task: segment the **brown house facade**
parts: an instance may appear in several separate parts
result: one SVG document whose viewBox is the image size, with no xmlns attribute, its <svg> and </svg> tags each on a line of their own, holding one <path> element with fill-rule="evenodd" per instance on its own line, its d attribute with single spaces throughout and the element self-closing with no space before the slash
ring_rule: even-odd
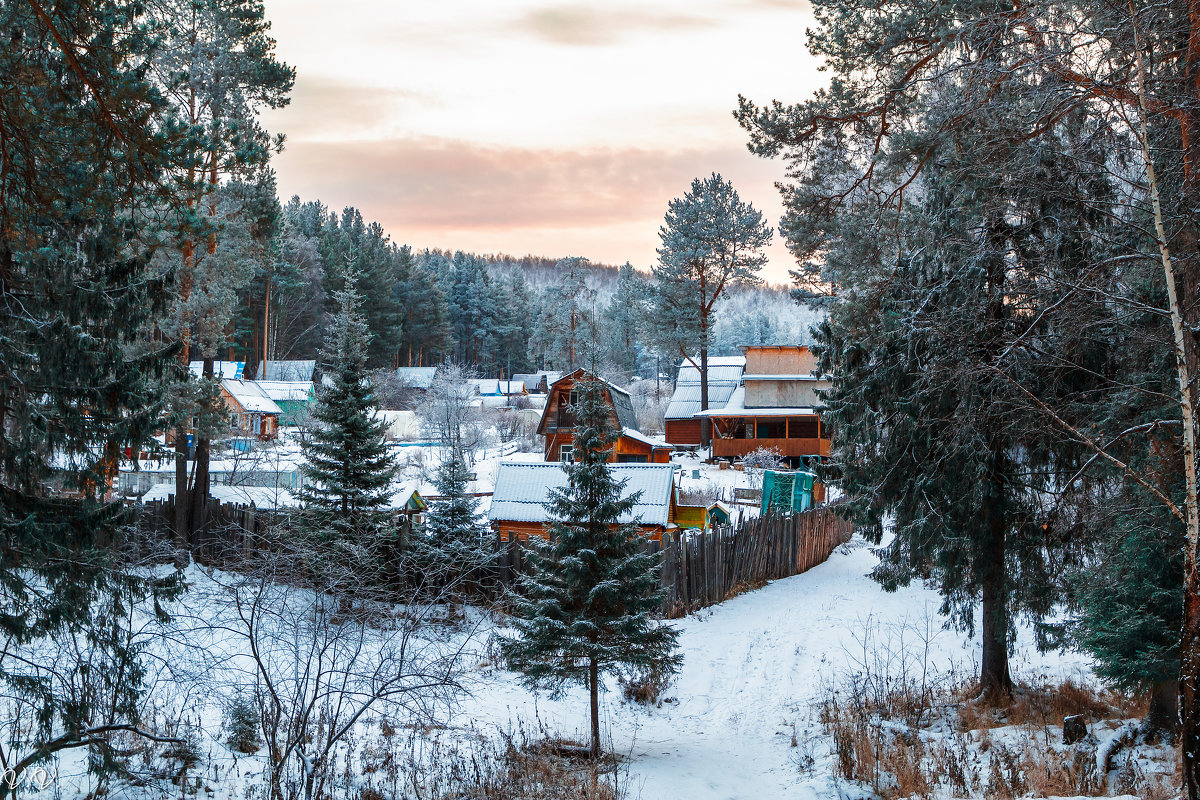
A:
<svg viewBox="0 0 1200 800">
<path fill-rule="evenodd" d="M 821 402 L 817 392 L 830 388 L 829 378 L 816 375 L 816 360 L 809 347 L 794 345 L 755 345 L 742 347 L 746 359 L 741 384 L 731 395 L 724 407 L 700 412 L 696 416 L 708 416 L 713 422 L 713 457 L 738 458 L 761 448 L 774 449 L 790 460 L 800 463 L 811 457 L 830 455 L 830 440 L 818 413 Z"/>
<path fill-rule="evenodd" d="M 610 410 L 610 423 L 620 432 L 609 458 L 613 463 L 669 463 L 671 448 L 667 443 L 658 441 L 641 433 L 638 428 L 631 397 L 626 391 L 600 378 L 604 388 L 604 399 Z M 585 370 L 579 369 L 561 378 L 550 386 L 546 405 L 539 423 L 538 434 L 544 437 L 544 459 L 548 462 L 573 461 L 573 439 L 576 420 L 571 408 L 577 401 L 577 384 L 590 376 Z"/>
</svg>

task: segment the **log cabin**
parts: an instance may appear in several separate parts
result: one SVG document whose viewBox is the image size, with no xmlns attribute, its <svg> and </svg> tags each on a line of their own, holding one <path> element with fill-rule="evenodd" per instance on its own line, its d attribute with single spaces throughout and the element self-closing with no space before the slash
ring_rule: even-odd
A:
<svg viewBox="0 0 1200 800">
<path fill-rule="evenodd" d="M 502 462 L 499 466 L 488 514 L 489 523 L 501 541 L 526 540 L 531 536 L 547 538 L 550 517 L 545 505 L 552 489 L 561 489 L 567 485 L 567 475 L 562 463 L 536 463 Z M 638 492 L 642 492 L 631 511 L 619 518 L 620 523 L 636 523 L 642 535 L 654 541 L 661 541 L 664 532 L 676 528 L 675 464 L 632 464 L 626 463 L 610 466 L 611 473 L 617 481 L 624 481 L 622 496 L 627 497 Z"/>
<path fill-rule="evenodd" d="M 630 395 L 623 389 L 596 377 L 604 386 L 605 401 L 611 409 L 610 421 L 619 434 L 609 458 L 613 463 L 666 463 L 670 461 L 671 446 L 664 441 L 655 439 L 640 432 Z M 561 378 L 550 386 L 547 402 L 542 414 L 537 433 L 545 438 L 544 458 L 546 462 L 572 461 L 575 418 L 571 410 L 577 399 L 576 385 L 591 375 L 582 369 L 578 369 Z"/>
</svg>

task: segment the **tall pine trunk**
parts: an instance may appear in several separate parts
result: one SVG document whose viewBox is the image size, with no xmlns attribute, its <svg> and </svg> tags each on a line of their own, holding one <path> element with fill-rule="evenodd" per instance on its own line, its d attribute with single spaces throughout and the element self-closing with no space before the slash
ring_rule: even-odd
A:
<svg viewBox="0 0 1200 800">
<path fill-rule="evenodd" d="M 600 727 L 598 693 L 598 685 L 599 677 L 597 661 L 595 657 L 589 657 L 589 677 L 591 738 L 590 753 L 593 758 L 597 758 L 601 755 L 600 738 Z"/>
<path fill-rule="evenodd" d="M 709 407 L 708 374 L 708 352 L 706 343 L 702 343 L 700 351 L 700 385 L 701 393 L 700 402 L 702 411 L 707 411 Z M 701 447 L 710 447 L 712 442 L 711 435 L 711 419 L 705 414 L 701 419 Z"/>
<path fill-rule="evenodd" d="M 983 566 L 982 585 L 982 651 L 980 677 L 980 697 L 989 702 L 1000 703 L 1011 697 L 1012 685 L 1009 668 L 1007 643 L 1008 623 L 1005 558 L 1006 542 L 1006 524 L 1003 514 L 993 507 L 987 515 L 987 541 L 982 553 Z"/>
<path fill-rule="evenodd" d="M 203 528 L 206 522 L 210 483 L 210 441 L 206 432 L 202 437 L 197 429 L 194 478 L 190 499 L 190 512 L 189 519 L 190 533 L 194 535 L 198 531 Z M 206 382 L 214 378 L 214 358 L 206 356 L 203 360 L 203 376 Z"/>
</svg>

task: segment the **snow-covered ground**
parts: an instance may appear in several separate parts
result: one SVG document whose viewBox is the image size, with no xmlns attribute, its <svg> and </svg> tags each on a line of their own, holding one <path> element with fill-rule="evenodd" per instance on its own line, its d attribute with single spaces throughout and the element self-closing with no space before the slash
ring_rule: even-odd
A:
<svg viewBox="0 0 1200 800">
<path fill-rule="evenodd" d="M 971 667 L 978 649 L 975 641 L 937 627 L 937 593 L 915 586 L 888 595 L 866 576 L 877 561 L 869 548 L 857 539 L 805 574 L 776 581 L 678 622 L 685 665 L 668 695 L 676 701 L 649 708 L 624 702 L 612 685 L 603 706 L 612 748 L 625 756 L 632 783 L 644 800 L 775 798 L 842 798 L 822 760 L 828 746 L 821 739 L 814 708 L 826 685 L 861 656 L 861 638 L 866 627 L 908 634 L 910 644 L 929 618 L 935 619 L 930 662 L 940 668 Z M 554 732 L 586 740 L 587 694 L 576 688 L 557 701 L 534 697 L 517 685 L 516 676 L 498 669 L 480 670 L 458 712 L 457 722 L 504 726 L 514 720 L 539 718 Z M 1028 631 L 1024 631 L 1012 667 L 1017 678 L 1086 678 L 1090 673 L 1086 660 L 1076 655 L 1037 654 Z M 807 771 L 802 764 L 810 754 L 819 762 Z M 791 746 L 794 731 L 799 745 Z"/>
<path fill-rule="evenodd" d="M 971 671 L 978 651 L 977 641 L 940 628 L 937 593 L 917 585 L 888 595 L 866 576 L 877 561 L 868 546 L 857 540 L 838 549 L 827 562 L 801 575 L 783 579 L 676 622 L 684 657 L 683 669 L 657 708 L 625 702 L 613 680 L 602 700 L 605 732 L 628 774 L 631 796 L 652 800 L 726 800 L 777 797 L 814 799 L 854 797 L 833 779 L 830 746 L 817 721 L 815 707 L 828 686 L 863 656 L 863 634 L 906 636 L 906 648 L 925 649 L 921 631 L 933 625 L 928 644 L 930 667 Z M 471 636 L 463 694 L 435 735 L 462 742 L 521 728 L 587 741 L 587 697 L 581 688 L 571 688 L 555 699 L 524 690 L 517 676 L 494 664 L 488 641 L 492 632 L 484 618 L 470 615 L 481 623 L 465 634 L 447 628 L 450 636 Z M 223 745 L 222 717 L 227 698 L 184 690 L 187 716 L 199 722 L 206 777 L 197 797 L 244 797 L 264 766 L 262 755 L 234 755 Z M 1075 654 L 1037 654 L 1028 630 L 1022 630 L 1013 661 L 1015 678 L 1029 680 L 1091 680 L 1087 660 Z M 187 573 L 194 590 L 180 600 L 195 620 L 219 613 L 203 604 L 221 590 L 203 571 L 194 567 Z M 79 795 L 90 787 L 77 760 L 63 764 L 62 776 L 75 776 Z M 230 641 L 214 642 L 209 657 L 224 649 L 230 663 L 246 659 L 228 650 Z M 368 714 L 359 741 L 379 736 Z M 63 796 L 72 797 L 71 786 L 58 786 Z"/>
</svg>

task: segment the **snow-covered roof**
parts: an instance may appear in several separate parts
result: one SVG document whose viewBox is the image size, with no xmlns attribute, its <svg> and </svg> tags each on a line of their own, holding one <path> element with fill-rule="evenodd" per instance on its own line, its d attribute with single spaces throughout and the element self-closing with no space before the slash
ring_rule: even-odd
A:
<svg viewBox="0 0 1200 800">
<path fill-rule="evenodd" d="M 715 407 L 705 411 L 698 411 L 692 416 L 724 417 L 729 416 L 738 417 L 800 416 L 813 415 L 817 411 L 812 407 L 789 407 L 745 408 L 745 390 L 744 386 L 736 389 L 723 407 Z"/>
<path fill-rule="evenodd" d="M 567 474 L 560 463 L 526 463 L 500 462 L 497 472 L 494 491 L 488 513 L 489 522 L 501 521 L 545 523 L 550 519 L 545 504 L 550 496 L 550 490 L 567 486 Z M 644 525 L 667 525 L 669 521 L 675 466 L 670 464 L 609 464 L 609 470 L 616 481 L 625 481 L 621 496 L 626 497 L 640 491 L 641 495 L 632 510 L 619 519 L 623 523 L 639 521 Z"/>
<path fill-rule="evenodd" d="M 257 382 L 241 380 L 222 380 L 221 385 L 245 411 L 253 413 L 276 414 L 281 414 L 282 410 Z"/>
<path fill-rule="evenodd" d="M 214 377 L 217 379 L 241 379 L 244 370 L 245 362 L 239 361 L 214 361 Z M 203 361 L 196 361 L 189 362 L 189 369 L 194 376 L 198 378 L 203 376 Z"/>
<path fill-rule="evenodd" d="M 278 360 L 263 362 L 257 378 L 264 381 L 297 381 L 312 382 L 316 364 L 316 360 Z"/>
<path fill-rule="evenodd" d="M 720 408 L 724 406 L 740 383 L 746 359 L 741 355 L 710 357 L 708 373 L 709 409 Z M 701 408 L 700 370 L 686 359 L 680 363 L 675 390 L 665 412 L 665 419 L 691 419 Z"/>
<path fill-rule="evenodd" d="M 285 381 L 260 380 L 246 383 L 255 383 L 272 401 L 307 401 L 313 396 L 314 386 L 311 381 Z"/>
<path fill-rule="evenodd" d="M 734 356 L 710 356 L 708 360 L 708 368 L 710 385 L 714 380 L 726 381 L 731 380 L 735 382 L 741 378 L 746 362 L 746 357 L 742 355 Z M 684 359 L 679 364 L 676 383 L 700 383 L 700 372 L 690 359 Z M 694 361 L 699 364 L 699 356 Z"/>
<path fill-rule="evenodd" d="M 222 503 L 245 505 L 252 505 L 258 509 L 288 508 L 297 506 L 298 502 L 292 494 L 286 490 L 266 487 L 230 486 L 217 484 L 209 486 L 209 496 Z M 175 487 L 171 484 L 160 484 L 150 488 L 141 498 L 142 503 L 166 501 L 174 497 Z"/>
<path fill-rule="evenodd" d="M 400 367 L 395 370 L 396 377 L 409 387 L 427 390 L 431 387 L 437 371 L 437 366 L 427 367 Z"/>
<path fill-rule="evenodd" d="M 816 381 L 822 379 L 810 374 L 802 374 L 788 373 L 786 374 L 743 374 L 743 380 L 759 380 L 782 381 Z"/>
<path fill-rule="evenodd" d="M 668 448 L 673 447 L 663 439 L 649 436 L 633 428 L 623 428 L 622 435 L 650 445 L 654 447 Z"/>
<path fill-rule="evenodd" d="M 701 388 L 698 384 L 678 384 L 672 396 L 665 412 L 665 419 L 690 419 L 701 410 Z M 736 382 L 709 382 L 709 408 L 723 408 L 738 387 Z"/>
<path fill-rule="evenodd" d="M 412 503 L 412 509 L 415 510 L 426 508 L 426 504 L 419 491 L 419 484 L 416 482 L 404 482 L 397 492 L 393 493 L 389 501 L 389 507 L 396 509 L 401 509 L 408 508 Z"/>
</svg>

